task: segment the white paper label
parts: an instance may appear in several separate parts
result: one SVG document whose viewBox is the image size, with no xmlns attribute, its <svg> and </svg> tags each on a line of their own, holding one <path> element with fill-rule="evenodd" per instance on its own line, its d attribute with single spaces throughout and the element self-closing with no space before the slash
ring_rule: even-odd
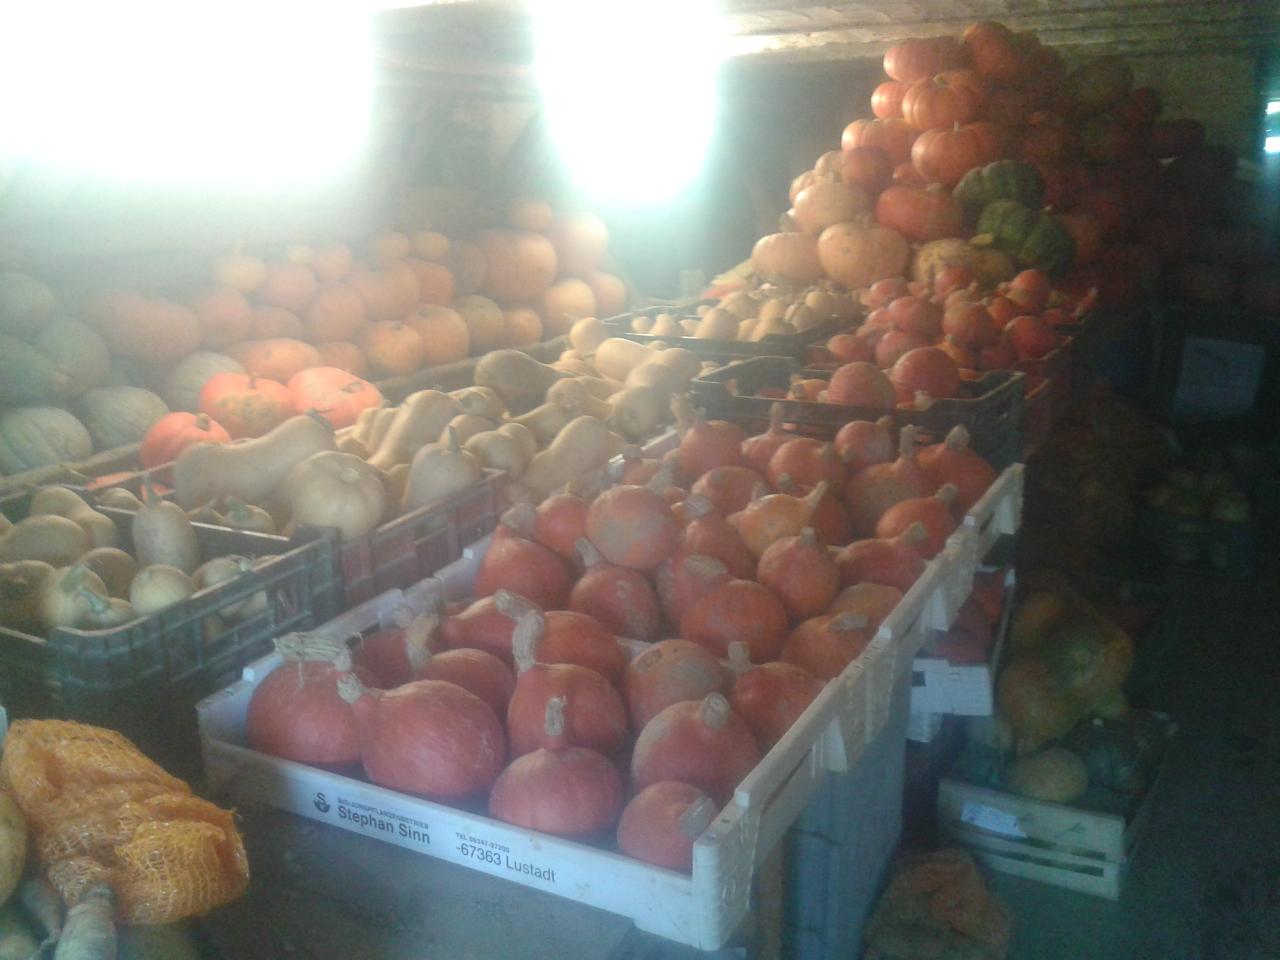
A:
<svg viewBox="0 0 1280 960">
<path fill-rule="evenodd" d="M 1027 834 L 1021 829 L 1017 815 L 981 803 L 966 801 L 962 805 L 961 816 L 962 821 L 1001 835 L 1024 840 Z"/>
</svg>

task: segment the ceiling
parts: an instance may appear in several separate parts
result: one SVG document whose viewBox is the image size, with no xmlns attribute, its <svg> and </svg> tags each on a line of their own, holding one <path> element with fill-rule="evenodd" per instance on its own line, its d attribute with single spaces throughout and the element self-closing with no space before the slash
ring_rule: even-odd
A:
<svg viewBox="0 0 1280 960">
<path fill-rule="evenodd" d="M 1016 30 L 1032 30 L 1045 42 L 1071 54 L 1119 53 L 1133 55 L 1258 49 L 1280 43 L 1280 0 L 880 0 L 865 2 L 815 4 L 801 0 L 721 0 L 721 13 L 731 58 L 750 63 L 837 61 L 880 56 L 897 38 L 960 33 L 965 25 L 979 19 L 998 19 Z M 513 0 L 430 0 L 380 12 L 376 18 L 376 36 L 385 67 L 391 77 L 427 73 L 475 78 L 500 86 L 522 84 L 532 57 L 532 33 L 527 5 Z"/>
</svg>

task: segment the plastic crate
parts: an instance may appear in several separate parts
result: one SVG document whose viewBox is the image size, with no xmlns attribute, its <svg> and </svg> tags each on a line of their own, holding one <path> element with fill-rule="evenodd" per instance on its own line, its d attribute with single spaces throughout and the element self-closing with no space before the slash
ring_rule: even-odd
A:
<svg viewBox="0 0 1280 960">
<path fill-rule="evenodd" d="M 234 803 L 258 802 L 495 876 L 632 918 L 640 929 L 703 949 L 715 949 L 727 942 L 748 912 L 753 875 L 826 777 L 827 742 L 841 737 L 836 708 L 848 689 L 839 680 L 830 682 L 786 735 L 739 785 L 733 798 L 695 843 L 692 874 L 686 875 L 635 861 L 607 847 L 570 841 L 493 820 L 479 812 L 480 803 L 462 809 L 405 795 L 350 777 L 263 755 L 245 747 L 245 714 L 254 689 L 281 661 L 274 654 L 248 666 L 240 680 L 197 705 L 207 783 L 217 793 L 227 794 Z M 320 632 L 339 640 L 375 627 L 397 608 L 421 609 L 431 592 L 389 591 L 321 626 Z"/>
<path fill-rule="evenodd" d="M 821 344 L 843 328 L 837 321 L 829 321 L 791 335 L 769 335 L 758 341 L 714 340 L 686 336 L 678 337 L 662 337 L 633 332 L 631 322 L 638 316 L 656 317 L 660 313 L 669 313 L 677 319 L 697 319 L 695 308 L 700 305 L 713 305 L 718 301 L 710 300 L 697 302 L 678 309 L 666 306 L 654 306 L 612 317 L 602 321 L 611 335 L 643 344 L 659 342 L 684 348 L 706 360 L 725 360 L 748 357 L 784 357 L 799 361 L 807 359 L 812 346 Z"/>
<path fill-rule="evenodd" d="M 1055 422 L 1062 417 L 1072 404 L 1072 378 L 1074 337 L 1069 336 L 1064 339 L 1063 343 L 1044 357 L 1035 359 L 1025 359 L 1017 361 L 1016 368 L 1031 377 L 1043 378 L 1047 383 L 1048 401 L 1051 419 Z"/>
<path fill-rule="evenodd" d="M 115 627 L 97 630 L 56 629 L 45 639 L 0 626 L 0 698 L 12 716 L 55 716 L 108 726 L 135 738 L 143 748 L 192 761 L 195 741 L 192 707 L 197 700 L 233 680 L 247 664 L 269 650 L 272 639 L 283 632 L 310 628 L 331 618 L 338 608 L 340 586 L 333 535 L 319 530 L 303 531 L 291 539 L 194 523 L 203 559 L 232 554 L 251 558 L 272 557 L 244 575 L 202 591 L 158 613 Z M 209 619 L 263 591 L 267 600 L 264 612 L 234 625 Z M 132 512 L 104 509 L 118 527 L 120 543 L 131 543 Z"/>
<path fill-rule="evenodd" d="M 969 431 L 973 448 L 999 470 L 1021 459 L 1023 450 L 1024 373 L 1016 371 L 989 371 L 977 380 L 964 382 L 965 397 L 936 400 L 926 410 L 878 409 L 756 396 L 762 390 L 786 391 L 794 374 L 817 379 L 830 379 L 832 371 L 807 369 L 784 357 L 757 357 L 730 363 L 695 379 L 690 386 L 695 404 L 704 409 L 708 417 L 734 421 L 748 430 L 766 430 L 773 403 L 783 403 L 784 420 L 802 431 L 815 430 L 830 436 L 843 424 L 856 419 L 876 420 L 889 415 L 897 428 L 912 423 L 930 439 L 941 440 L 951 428 L 961 424 Z"/>
</svg>

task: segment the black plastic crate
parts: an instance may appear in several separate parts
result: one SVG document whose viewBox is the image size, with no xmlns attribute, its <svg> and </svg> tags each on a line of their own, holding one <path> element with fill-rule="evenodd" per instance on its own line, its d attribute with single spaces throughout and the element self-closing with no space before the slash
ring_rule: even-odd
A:
<svg viewBox="0 0 1280 960">
<path fill-rule="evenodd" d="M 963 384 L 964 397 L 934 400 L 927 410 L 881 409 L 756 396 L 761 390 L 786 391 L 795 373 L 808 378 L 830 380 L 833 371 L 806 369 L 786 357 L 758 357 L 734 362 L 698 377 L 691 385 L 694 402 L 711 418 L 731 420 L 749 430 L 766 430 L 774 403 L 782 403 L 784 420 L 801 431 L 828 437 L 850 420 L 876 420 L 889 415 L 897 428 L 912 423 L 930 440 L 941 440 L 954 426 L 963 425 L 969 431 L 973 449 L 999 470 L 1023 459 L 1024 374 L 1017 371 L 991 371 Z"/>
<path fill-rule="evenodd" d="M 335 536 L 328 531 L 309 528 L 291 538 L 194 524 L 203 560 L 230 554 L 269 559 L 243 575 L 200 592 L 159 613 L 115 627 L 97 630 L 57 629 L 46 639 L 0 626 L 0 699 L 11 717 L 61 717 L 109 727 L 124 733 L 153 755 L 177 763 L 196 761 L 194 702 L 236 680 L 245 665 L 269 651 L 274 637 L 324 623 L 339 612 L 341 589 Z M 266 592 L 265 611 L 235 625 L 210 619 L 261 592 Z M 131 543 L 133 513 L 100 507 L 116 524 L 122 545 Z"/>
<path fill-rule="evenodd" d="M 660 342 L 687 349 L 703 359 L 716 360 L 764 356 L 805 360 L 811 346 L 822 344 L 843 328 L 837 321 L 828 321 L 792 335 L 769 335 L 758 341 L 739 341 L 703 339 L 690 336 L 674 337 L 662 337 L 633 332 L 631 328 L 632 319 L 639 316 L 655 317 L 664 312 L 678 319 L 698 319 L 696 308 L 702 305 L 714 305 L 719 301 L 707 300 L 677 308 L 669 306 L 650 307 L 605 319 L 603 323 L 613 336 L 645 344 Z"/>
</svg>

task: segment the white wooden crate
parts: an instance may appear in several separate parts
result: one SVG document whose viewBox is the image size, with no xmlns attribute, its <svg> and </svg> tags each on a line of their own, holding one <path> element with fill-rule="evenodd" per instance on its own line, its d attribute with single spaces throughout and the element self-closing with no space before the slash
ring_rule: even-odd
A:
<svg viewBox="0 0 1280 960">
<path fill-rule="evenodd" d="M 802 811 L 832 766 L 841 766 L 854 751 L 845 747 L 838 718 L 854 687 L 842 677 L 832 681 L 738 787 L 733 798 L 695 843 L 692 876 L 636 862 L 611 850 L 558 838 L 492 820 L 476 809 L 462 809 L 409 796 L 350 777 L 267 756 L 246 747 L 245 714 L 254 689 L 281 661 L 273 654 L 248 666 L 241 680 L 196 705 L 206 777 L 210 789 L 236 803 L 255 801 L 632 918 L 639 928 L 702 949 L 715 949 L 726 943 L 747 912 L 754 871 Z M 331 621 L 316 632 L 340 640 L 382 624 L 400 606 L 420 611 L 423 597 L 390 590 Z"/>
<path fill-rule="evenodd" d="M 1018 463 L 1010 466 L 1001 473 L 982 497 L 968 511 L 963 522 L 963 527 L 971 531 L 976 537 L 978 559 L 984 559 L 996 541 L 1002 536 L 1015 534 L 1021 527 L 1025 465 Z"/>
</svg>

